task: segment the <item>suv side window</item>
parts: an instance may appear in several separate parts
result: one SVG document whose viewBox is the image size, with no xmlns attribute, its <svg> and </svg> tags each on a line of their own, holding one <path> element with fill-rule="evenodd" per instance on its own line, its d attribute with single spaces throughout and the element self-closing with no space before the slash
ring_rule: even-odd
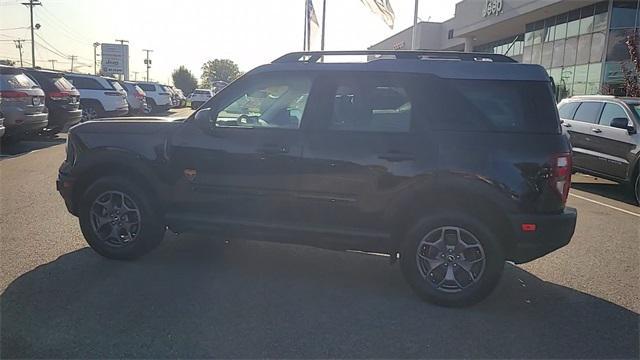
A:
<svg viewBox="0 0 640 360">
<path fill-rule="evenodd" d="M 610 126 L 611 121 L 615 118 L 628 118 L 627 114 L 622 107 L 616 104 L 610 103 L 605 103 L 603 111 L 601 115 L 599 124 L 602 125 Z"/>
<path fill-rule="evenodd" d="M 360 79 L 338 80 L 333 95 L 333 110 L 331 120 L 329 124 L 329 130 L 342 131 L 387 132 L 402 133 L 410 131 L 412 114 L 412 104 L 406 88 L 396 81 L 388 78 L 372 79 L 364 77 Z"/>
<path fill-rule="evenodd" d="M 602 103 L 598 102 L 582 102 L 578 108 L 574 116 L 574 120 L 584 122 L 596 124 L 598 121 L 602 107 Z"/>
<path fill-rule="evenodd" d="M 299 129 L 306 106 L 312 82 L 310 78 L 305 76 L 281 76 L 279 77 L 259 78 L 245 86 L 240 93 L 236 93 L 234 97 L 227 102 L 219 112 L 215 123 L 215 127 L 253 127 Z"/>
<path fill-rule="evenodd" d="M 75 77 L 67 76 L 67 78 L 77 89 L 96 90 L 106 90 L 99 82 L 94 79 L 81 77 Z"/>
<path fill-rule="evenodd" d="M 572 120 L 576 111 L 576 110 L 580 103 L 578 102 L 568 102 L 566 103 L 560 104 L 558 111 L 559 113 L 559 117 L 562 119 Z"/>
</svg>

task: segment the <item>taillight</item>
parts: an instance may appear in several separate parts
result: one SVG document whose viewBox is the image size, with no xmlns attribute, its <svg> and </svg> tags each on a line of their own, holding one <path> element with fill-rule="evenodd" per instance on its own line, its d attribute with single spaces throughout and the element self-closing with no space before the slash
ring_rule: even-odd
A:
<svg viewBox="0 0 640 360">
<path fill-rule="evenodd" d="M 134 94 L 135 98 L 140 99 L 146 98 L 144 97 L 146 96 L 142 93 L 137 92 L 137 93 Z"/>
<path fill-rule="evenodd" d="M 563 153 L 553 157 L 552 164 L 551 184 L 561 197 L 563 204 L 566 203 L 568 196 L 571 183 L 572 167 L 572 158 L 571 153 Z"/>
<path fill-rule="evenodd" d="M 55 101 L 62 100 L 69 100 L 71 94 L 66 92 L 49 92 L 51 93 L 47 93 L 47 95 L 50 99 Z"/>
<path fill-rule="evenodd" d="M 119 92 L 115 92 L 107 91 L 108 92 L 104 92 L 104 95 L 109 96 L 121 96 L 124 95 Z"/>
<path fill-rule="evenodd" d="M 17 91 L 3 90 L 4 91 L 0 91 L 0 99 L 3 99 L 1 100 L 7 102 L 16 101 L 27 101 L 30 97 L 30 95 L 26 93 Z"/>
</svg>

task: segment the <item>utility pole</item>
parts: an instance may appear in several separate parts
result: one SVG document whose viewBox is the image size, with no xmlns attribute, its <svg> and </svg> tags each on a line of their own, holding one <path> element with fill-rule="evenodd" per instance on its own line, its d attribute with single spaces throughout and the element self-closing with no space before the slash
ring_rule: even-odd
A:
<svg viewBox="0 0 640 360">
<path fill-rule="evenodd" d="M 18 50 L 19 48 L 20 60 L 20 66 L 23 67 L 23 63 L 22 48 L 22 42 L 26 41 L 22 39 L 17 39 L 19 40 L 14 40 L 15 45 Z"/>
<path fill-rule="evenodd" d="M 117 39 L 114 41 L 119 42 L 120 42 L 121 46 L 121 50 L 122 68 L 122 73 L 120 79 L 121 80 L 128 80 L 129 77 L 128 72 L 128 60 L 125 64 L 124 43 L 130 42 L 127 40 L 123 40 Z"/>
<path fill-rule="evenodd" d="M 137 81 L 137 76 L 138 72 L 136 71 L 131 72 L 134 74 L 134 81 Z"/>
<path fill-rule="evenodd" d="M 97 47 L 101 45 L 100 44 L 99 42 L 95 42 L 94 44 L 93 42 L 94 52 L 94 75 L 97 75 Z"/>
<path fill-rule="evenodd" d="M 325 47 L 325 35 L 326 15 L 326 0 L 323 0 L 322 20 L 321 42 L 321 51 L 324 51 Z"/>
<path fill-rule="evenodd" d="M 144 62 L 146 66 L 146 81 L 149 81 L 149 70 L 151 66 L 151 61 L 149 58 L 149 53 L 153 51 L 153 50 L 148 49 L 144 49 L 142 50 L 146 52 L 146 58 Z"/>
<path fill-rule="evenodd" d="M 55 65 L 54 65 L 57 60 L 53 59 L 51 59 L 47 61 L 51 62 L 52 70 L 55 70 Z"/>
<path fill-rule="evenodd" d="M 70 55 L 69 57 L 71 61 L 71 65 L 70 72 L 73 72 L 74 70 L 74 64 L 75 58 L 76 60 L 78 56 L 74 55 Z"/>
<path fill-rule="evenodd" d="M 42 5 L 40 1 L 38 0 L 29 0 L 29 2 L 25 2 L 21 4 L 29 7 L 30 11 L 30 25 L 31 41 L 32 63 L 32 67 L 36 67 L 35 54 L 34 29 L 33 14 L 33 7 L 36 6 L 40 6 Z"/>
</svg>

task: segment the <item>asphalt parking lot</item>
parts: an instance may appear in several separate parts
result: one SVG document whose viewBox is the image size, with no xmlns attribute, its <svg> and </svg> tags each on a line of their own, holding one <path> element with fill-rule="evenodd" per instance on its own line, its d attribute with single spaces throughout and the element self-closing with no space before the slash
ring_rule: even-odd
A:
<svg viewBox="0 0 640 360">
<path fill-rule="evenodd" d="M 297 246 L 246 241 L 225 244 L 224 239 L 168 234 L 160 248 L 137 262 L 120 262 L 103 259 L 86 246 L 75 218 L 68 213 L 54 186 L 57 168 L 64 156 L 64 138 L 28 141 L 7 150 L 0 162 L 1 206 L 0 239 L 0 357 L 160 358 L 164 357 L 285 358 L 427 358 L 639 358 L 640 267 L 640 207 L 633 205 L 631 196 L 620 185 L 576 174 L 569 204 L 579 210 L 578 227 L 570 245 L 534 262 L 518 266 L 507 264 L 499 287 L 486 301 L 467 309 L 447 309 L 420 302 L 403 280 L 397 265 L 391 266 L 383 256 L 329 251 Z M 191 111 L 186 109 L 170 114 L 178 117 Z"/>
</svg>

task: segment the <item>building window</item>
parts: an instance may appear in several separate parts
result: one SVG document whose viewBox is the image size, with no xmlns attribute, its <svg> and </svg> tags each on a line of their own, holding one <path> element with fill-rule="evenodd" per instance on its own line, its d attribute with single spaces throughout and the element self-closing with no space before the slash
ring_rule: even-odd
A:
<svg viewBox="0 0 640 360">
<path fill-rule="evenodd" d="M 593 31 L 602 31 L 607 28 L 608 14 L 608 2 L 601 2 L 595 5 L 595 12 L 593 26 Z"/>
<path fill-rule="evenodd" d="M 593 6 L 588 6 L 581 9 L 581 16 L 579 34 L 587 34 L 593 32 L 594 14 L 595 6 L 591 5 Z"/>
<path fill-rule="evenodd" d="M 590 58 L 590 62 L 602 62 L 603 58 L 604 49 L 605 43 L 605 34 L 602 32 L 597 32 L 593 34 L 591 46 Z"/>
<path fill-rule="evenodd" d="M 633 29 L 611 30 L 609 36 L 609 40 L 606 57 L 607 61 L 617 61 L 628 60 L 630 57 L 628 49 L 626 43 L 627 37 L 634 34 Z"/>
<path fill-rule="evenodd" d="M 564 66 L 568 66 L 575 65 L 577 53 L 577 37 L 574 37 L 566 39 L 565 46 L 564 60 L 563 61 Z"/>
<path fill-rule="evenodd" d="M 449 31 L 448 29 L 448 39 L 453 39 L 454 35 L 454 29 L 450 29 Z"/>
<path fill-rule="evenodd" d="M 556 40 L 554 43 L 554 49 L 553 54 L 552 67 L 559 67 L 563 65 L 564 51 L 565 45 L 565 41 L 566 40 L 562 39 L 560 40 Z"/>
<path fill-rule="evenodd" d="M 632 28 L 636 26 L 636 19 L 638 16 L 638 7 L 640 2 L 637 0 L 617 0 L 613 2 L 611 18 L 611 29 L 624 28 Z"/>
<path fill-rule="evenodd" d="M 566 37 L 568 38 L 579 35 L 580 19 L 580 10 L 576 10 L 569 13 L 568 16 L 567 32 Z"/>
<path fill-rule="evenodd" d="M 564 15 L 559 15 L 557 18 L 555 29 L 555 34 L 554 39 L 558 40 L 566 38 L 567 28 L 567 20 L 568 18 L 566 14 L 562 14 Z"/>
<path fill-rule="evenodd" d="M 576 62 L 577 65 L 585 64 L 589 63 L 590 59 L 590 53 L 592 34 L 586 34 L 584 35 L 580 35 L 578 39 L 577 51 Z"/>
</svg>

